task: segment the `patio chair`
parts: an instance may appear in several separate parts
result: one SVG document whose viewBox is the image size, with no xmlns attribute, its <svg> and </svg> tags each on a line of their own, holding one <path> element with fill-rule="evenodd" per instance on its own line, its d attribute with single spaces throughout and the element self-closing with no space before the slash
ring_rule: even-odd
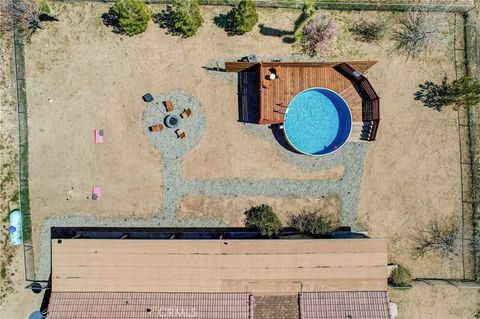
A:
<svg viewBox="0 0 480 319">
<path fill-rule="evenodd" d="M 170 100 L 165 101 L 163 102 L 165 106 L 167 112 L 169 112 L 173 111 L 174 107 L 172 101 Z"/>
<path fill-rule="evenodd" d="M 190 116 L 192 112 L 190 108 L 186 109 L 184 109 L 184 111 L 180 114 L 181 118 L 185 119 L 189 117 Z"/>
<path fill-rule="evenodd" d="M 153 96 L 149 93 L 146 94 L 142 97 L 143 101 L 148 103 L 149 102 L 153 101 L 154 100 Z"/>
<path fill-rule="evenodd" d="M 176 131 L 175 129 L 175 132 L 177 136 L 177 138 L 181 138 L 182 139 L 186 137 L 186 133 L 181 129 L 177 129 Z"/>
<path fill-rule="evenodd" d="M 159 132 L 163 130 L 163 125 L 161 124 L 158 124 L 151 126 L 148 128 L 150 132 Z"/>
</svg>

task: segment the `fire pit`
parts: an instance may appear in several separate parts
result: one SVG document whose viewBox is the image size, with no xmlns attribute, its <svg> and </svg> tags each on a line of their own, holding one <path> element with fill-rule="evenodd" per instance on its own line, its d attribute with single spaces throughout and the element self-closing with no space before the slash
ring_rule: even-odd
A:
<svg viewBox="0 0 480 319">
<path fill-rule="evenodd" d="M 180 117 L 176 115 L 170 114 L 171 115 L 167 115 L 164 121 L 165 125 L 169 128 L 175 128 L 179 125 L 180 121 Z"/>
</svg>

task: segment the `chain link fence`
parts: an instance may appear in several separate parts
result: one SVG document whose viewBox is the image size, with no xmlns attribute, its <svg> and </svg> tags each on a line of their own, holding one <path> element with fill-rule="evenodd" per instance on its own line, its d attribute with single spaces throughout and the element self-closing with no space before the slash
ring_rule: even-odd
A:
<svg viewBox="0 0 480 319">
<path fill-rule="evenodd" d="M 472 215 L 473 233 L 473 239 L 472 244 L 474 252 L 475 264 L 476 281 L 480 283 L 480 258 L 479 254 L 480 234 L 480 161 L 480 108 L 478 104 L 469 108 L 468 113 L 468 123 L 470 142 L 470 147 L 471 169 L 472 174 L 471 179 L 471 198 L 473 209 Z M 480 78 L 480 69 L 479 65 L 480 61 L 479 55 L 480 51 L 480 44 L 478 38 L 480 34 L 478 26 L 477 14 L 476 10 L 470 10 L 465 15 L 465 52 L 467 74 L 475 77 Z"/>
<path fill-rule="evenodd" d="M 25 277 L 27 281 L 35 281 L 35 272 L 33 248 L 32 237 L 32 232 L 29 195 L 28 176 L 28 135 L 27 102 L 26 91 L 25 68 L 24 40 L 22 31 L 14 27 L 13 34 L 13 46 L 14 72 L 16 84 L 16 101 L 17 113 L 19 150 L 19 170 L 18 174 L 19 192 L 19 203 L 23 218 L 22 222 Z"/>
</svg>

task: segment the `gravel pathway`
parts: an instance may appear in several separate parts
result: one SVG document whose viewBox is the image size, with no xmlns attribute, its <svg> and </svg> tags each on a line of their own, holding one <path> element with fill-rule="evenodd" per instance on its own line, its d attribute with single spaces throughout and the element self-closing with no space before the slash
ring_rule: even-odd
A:
<svg viewBox="0 0 480 319">
<path fill-rule="evenodd" d="M 348 143 L 335 153 L 324 157 L 310 157 L 292 152 L 285 148 L 278 142 L 272 129 L 261 125 L 245 124 L 247 131 L 272 143 L 286 161 L 308 171 L 322 170 L 341 165 L 345 166 L 345 173 L 340 181 L 328 181 L 308 180 L 304 181 L 277 179 L 264 180 L 230 179 L 226 180 L 192 181 L 185 180 L 181 172 L 181 164 L 186 153 L 198 143 L 204 134 L 207 124 L 207 119 L 198 100 L 186 92 L 178 90 L 157 96 L 153 102 L 149 103 L 144 113 L 145 132 L 149 140 L 162 154 L 164 165 L 163 170 L 164 199 L 163 210 L 155 216 L 143 219 L 135 218 L 120 219 L 93 217 L 89 215 L 58 215 L 45 220 L 40 236 L 40 250 L 42 254 L 38 278 L 48 278 L 50 271 L 50 228 L 54 226 L 80 226 L 171 227 L 207 227 L 226 226 L 221 220 L 205 217 L 179 220 L 176 215 L 181 200 L 185 195 L 200 196 L 248 197 L 253 196 L 280 197 L 317 197 L 335 195 L 339 197 L 342 210 L 342 224 L 355 226 L 359 186 L 363 172 L 363 165 L 368 143 Z M 163 122 L 166 112 L 161 101 L 171 99 L 175 107 L 172 113 L 178 115 L 186 108 L 192 109 L 192 115 L 187 119 L 182 119 L 178 127 L 186 132 L 186 139 L 177 139 L 174 129 L 165 128 L 159 133 L 149 132 L 148 126 Z"/>
</svg>

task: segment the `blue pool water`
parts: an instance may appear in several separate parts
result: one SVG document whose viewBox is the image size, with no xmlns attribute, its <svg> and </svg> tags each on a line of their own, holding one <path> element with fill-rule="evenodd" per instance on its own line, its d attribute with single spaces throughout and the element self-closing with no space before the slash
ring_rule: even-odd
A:
<svg viewBox="0 0 480 319">
<path fill-rule="evenodd" d="M 322 88 L 315 88 L 301 92 L 294 97 L 288 106 L 284 119 L 284 133 L 288 142 L 293 148 L 302 153 L 310 155 L 325 155 L 335 151 L 345 144 L 350 134 L 352 124 L 351 113 L 349 108 L 345 101 L 336 93 L 330 90 Z"/>
</svg>

